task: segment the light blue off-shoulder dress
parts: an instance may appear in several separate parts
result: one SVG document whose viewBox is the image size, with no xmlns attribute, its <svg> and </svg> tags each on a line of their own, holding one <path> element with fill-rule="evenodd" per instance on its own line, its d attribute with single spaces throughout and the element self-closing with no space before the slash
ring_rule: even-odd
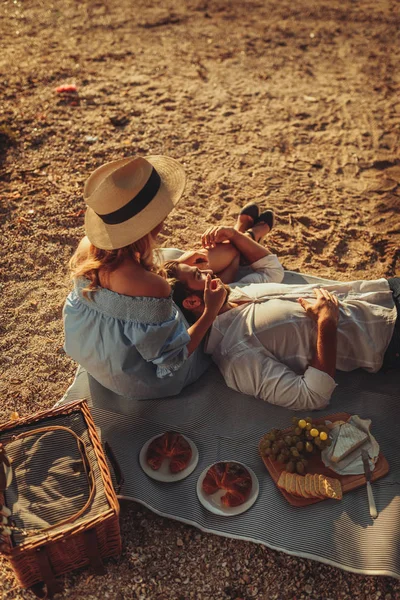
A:
<svg viewBox="0 0 400 600">
<path fill-rule="evenodd" d="M 101 288 L 85 297 L 82 290 L 90 284 L 88 280 L 81 278 L 76 281 L 74 289 L 68 296 L 63 309 L 65 340 L 64 348 L 67 354 L 87 370 L 90 375 L 105 388 L 123 397 L 138 400 L 159 398 L 178 394 L 184 387 L 197 380 L 210 364 L 211 360 L 200 347 L 188 357 L 187 345 L 190 340 L 187 330 L 188 324 L 171 297 L 165 298 L 137 297 L 126 296 Z"/>
</svg>

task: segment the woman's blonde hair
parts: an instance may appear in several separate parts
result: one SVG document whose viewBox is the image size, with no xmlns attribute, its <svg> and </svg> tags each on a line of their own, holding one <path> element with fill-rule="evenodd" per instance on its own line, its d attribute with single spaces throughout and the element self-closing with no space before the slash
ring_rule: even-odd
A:
<svg viewBox="0 0 400 600">
<path fill-rule="evenodd" d="M 165 271 L 161 265 L 155 245 L 154 237 L 150 233 L 135 242 L 119 249 L 111 250 L 102 250 L 91 244 L 87 250 L 82 250 L 81 243 L 70 260 L 69 265 L 71 279 L 84 278 L 88 279 L 90 282 L 88 286 L 82 290 L 85 296 L 101 287 L 99 275 L 100 269 L 106 278 L 110 273 L 114 271 L 127 259 L 132 260 L 145 269 L 165 277 Z"/>
</svg>

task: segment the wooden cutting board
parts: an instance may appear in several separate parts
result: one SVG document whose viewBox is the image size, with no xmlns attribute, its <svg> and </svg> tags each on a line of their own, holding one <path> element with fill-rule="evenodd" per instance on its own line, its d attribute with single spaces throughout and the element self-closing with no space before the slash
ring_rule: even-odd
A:
<svg viewBox="0 0 400 600">
<path fill-rule="evenodd" d="M 326 467 L 322 461 L 319 454 L 308 457 L 307 472 L 311 474 L 318 473 L 338 479 L 341 483 L 343 493 L 345 493 L 362 486 L 366 484 L 365 474 L 349 475 L 341 475 Z M 260 448 L 261 441 L 260 439 L 259 449 L 259 453 L 266 467 L 276 484 L 280 476 L 281 472 L 285 470 L 285 465 L 262 455 Z M 302 498 L 295 496 L 280 488 L 278 488 L 291 505 L 300 507 L 305 506 L 329 499 L 330 498 Z M 372 482 L 386 475 L 389 471 L 389 465 L 382 453 L 379 453 L 378 459 L 372 472 L 371 477 Z M 342 412 L 329 415 L 313 420 L 316 425 L 321 424 L 328 420 L 333 422 L 339 420 L 346 421 L 352 416 L 348 413 Z M 289 431 L 292 427 L 288 427 L 285 431 Z"/>
</svg>

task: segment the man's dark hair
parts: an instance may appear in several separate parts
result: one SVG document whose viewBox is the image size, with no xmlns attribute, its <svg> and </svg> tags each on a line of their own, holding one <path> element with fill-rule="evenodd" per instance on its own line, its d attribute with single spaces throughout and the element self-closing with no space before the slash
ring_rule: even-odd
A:
<svg viewBox="0 0 400 600">
<path fill-rule="evenodd" d="M 189 296 L 194 294 L 203 299 L 203 294 L 199 295 L 188 287 L 186 283 L 182 282 L 178 279 L 178 275 L 180 263 L 175 260 L 165 261 L 163 266 L 169 283 L 170 283 L 172 290 L 172 296 L 174 301 L 182 312 L 189 324 L 193 324 L 198 318 L 189 310 L 183 307 L 183 301 Z"/>
<path fill-rule="evenodd" d="M 199 293 L 196 291 L 192 290 L 184 283 L 175 278 L 168 280 L 171 286 L 172 290 L 172 294 L 173 300 L 177 305 L 182 312 L 189 324 L 193 324 L 198 318 L 189 310 L 183 306 L 183 301 L 188 297 L 192 295 L 196 295 L 203 300 L 203 292 Z"/>
<path fill-rule="evenodd" d="M 178 277 L 178 271 L 180 263 L 176 260 L 170 260 L 164 262 L 163 267 L 166 273 L 167 278 L 170 279 L 177 279 Z"/>
</svg>

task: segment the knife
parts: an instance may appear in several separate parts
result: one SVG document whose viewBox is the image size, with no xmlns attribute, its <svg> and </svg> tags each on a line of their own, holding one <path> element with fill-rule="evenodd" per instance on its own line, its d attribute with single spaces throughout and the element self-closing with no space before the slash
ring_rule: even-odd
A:
<svg viewBox="0 0 400 600">
<path fill-rule="evenodd" d="M 376 519 L 378 515 L 373 494 L 371 484 L 371 471 L 369 463 L 369 456 L 367 450 L 362 450 L 361 453 L 364 469 L 367 485 L 367 491 L 369 504 L 369 508 L 370 516 L 374 519 Z"/>
</svg>

